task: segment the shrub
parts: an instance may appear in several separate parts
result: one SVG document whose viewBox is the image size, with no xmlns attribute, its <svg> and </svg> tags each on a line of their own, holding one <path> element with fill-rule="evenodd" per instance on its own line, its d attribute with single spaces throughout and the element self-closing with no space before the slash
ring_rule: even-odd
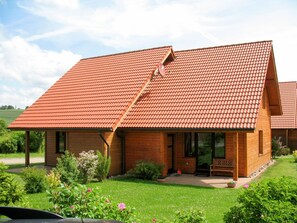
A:
<svg viewBox="0 0 297 223">
<path fill-rule="evenodd" d="M 86 183 L 93 179 L 94 176 L 96 172 L 96 169 L 98 161 L 98 156 L 96 155 L 95 154 L 93 150 L 89 150 L 88 152 L 84 151 L 80 153 L 79 152 L 79 156 L 77 160 L 78 162 L 78 168 L 80 172 L 80 179 L 82 179 L 82 183 Z"/>
<path fill-rule="evenodd" d="M 16 182 L 14 177 L 13 175 L 6 172 L 7 166 L 0 162 L 0 205 L 14 205 L 15 203 L 22 202 L 24 198 L 24 190 L 22 186 Z"/>
<path fill-rule="evenodd" d="M 4 135 L 7 131 L 7 124 L 5 120 L 1 119 L 0 120 L 0 136 Z"/>
<path fill-rule="evenodd" d="M 295 152 L 294 150 L 292 154 L 295 160 L 296 163 L 297 161 L 297 150 L 295 150 Z"/>
<path fill-rule="evenodd" d="M 46 188 L 46 171 L 47 170 L 34 167 L 28 167 L 24 169 L 23 169 L 21 177 L 25 182 L 25 191 L 28 193 L 35 193 L 44 192 Z"/>
<path fill-rule="evenodd" d="M 102 181 L 106 179 L 108 175 L 110 168 L 111 160 L 110 156 L 108 159 L 106 155 L 103 156 L 100 152 L 99 150 L 97 153 L 98 160 L 96 172 L 96 176 L 99 181 Z"/>
<path fill-rule="evenodd" d="M 17 152 L 17 142 L 13 137 L 12 139 L 11 134 L 7 134 L 7 135 L 1 138 L 0 143 L 0 153 L 13 153 Z"/>
<path fill-rule="evenodd" d="M 130 172 L 132 175 L 133 176 L 140 179 L 149 180 L 155 180 L 160 176 L 161 176 L 164 166 L 150 161 L 138 161 L 134 169 Z"/>
<path fill-rule="evenodd" d="M 290 149 L 283 145 L 281 141 L 281 137 L 277 138 L 274 137 L 272 140 L 272 155 L 273 157 L 285 155 L 289 155 L 290 153 Z"/>
<path fill-rule="evenodd" d="M 201 210 L 192 208 L 192 209 L 180 211 L 179 210 L 176 214 L 176 216 L 174 220 L 174 223 L 205 223 L 207 222 L 206 218 L 204 214 Z"/>
<path fill-rule="evenodd" d="M 295 179 L 287 177 L 283 177 L 279 178 L 274 178 L 262 181 L 263 182 L 251 184 L 248 188 L 243 189 L 241 193 L 238 198 L 239 205 L 232 207 L 229 212 L 225 214 L 224 218 L 225 222 L 231 223 L 246 222 L 257 222 L 261 223 L 272 222 L 297 222 L 297 183 Z"/>
<path fill-rule="evenodd" d="M 12 133 L 11 137 L 16 141 L 17 145 L 17 152 L 24 152 L 25 150 L 25 133 L 23 132 L 12 132 Z"/>
<path fill-rule="evenodd" d="M 30 132 L 30 151 L 32 152 L 36 152 L 41 151 L 44 149 L 42 148 L 41 148 L 43 140 L 43 133 L 41 132 L 36 132 L 32 131 L 34 132 Z"/>
<path fill-rule="evenodd" d="M 102 219 L 111 219 L 129 223 L 135 221 L 134 208 L 127 207 L 124 203 L 117 204 L 111 201 L 109 197 L 102 196 L 99 188 L 88 188 L 84 185 L 77 184 L 73 184 L 72 186 L 63 184 L 55 190 L 48 191 L 47 193 L 50 201 L 53 205 L 51 211 L 59 214 L 65 217 L 83 218 Z"/>
<path fill-rule="evenodd" d="M 49 174 L 47 176 L 47 184 L 49 189 L 54 189 L 58 187 L 59 185 L 60 187 L 61 182 L 60 177 L 61 179 L 61 175 L 56 171 L 51 170 Z"/>
<path fill-rule="evenodd" d="M 79 171 L 77 167 L 77 160 L 74 155 L 68 151 L 65 151 L 65 154 L 62 155 L 61 158 L 57 158 L 57 164 L 55 168 L 53 170 L 58 173 L 59 173 L 61 177 L 60 178 L 61 182 L 68 184 L 72 183 L 76 181 L 77 181 L 79 175 Z"/>
</svg>

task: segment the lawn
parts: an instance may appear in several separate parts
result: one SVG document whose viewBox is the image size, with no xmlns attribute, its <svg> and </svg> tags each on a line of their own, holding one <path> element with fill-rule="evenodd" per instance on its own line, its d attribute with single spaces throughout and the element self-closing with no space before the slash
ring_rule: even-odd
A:
<svg viewBox="0 0 297 223">
<path fill-rule="evenodd" d="M 6 120 L 7 124 L 9 124 L 17 118 L 24 110 L 22 109 L 9 109 L 7 110 L 0 110 L 0 119 Z"/>
<path fill-rule="evenodd" d="M 152 218 L 156 218 L 159 219 L 163 217 L 171 219 L 176 211 L 180 209 L 186 209 L 192 207 L 198 207 L 204 211 L 209 222 L 223 222 L 223 214 L 228 211 L 230 207 L 234 205 L 237 197 L 240 192 L 240 189 L 227 189 L 229 188 L 219 189 L 192 186 L 170 185 L 165 185 L 160 183 L 137 180 L 114 179 L 99 183 L 91 183 L 87 185 L 90 187 L 98 186 L 102 188 L 102 193 L 105 195 L 110 195 L 111 199 L 117 202 L 123 202 L 130 206 L 135 207 L 137 215 L 141 218 L 141 222 L 152 222 Z M 285 176 L 291 176 L 297 178 L 297 164 L 293 162 L 293 158 L 279 158 L 274 165 L 267 170 L 257 181 L 267 178 Z M 28 196 L 30 203 L 33 208 L 46 209 L 50 207 L 45 193 L 29 195 Z"/>
</svg>

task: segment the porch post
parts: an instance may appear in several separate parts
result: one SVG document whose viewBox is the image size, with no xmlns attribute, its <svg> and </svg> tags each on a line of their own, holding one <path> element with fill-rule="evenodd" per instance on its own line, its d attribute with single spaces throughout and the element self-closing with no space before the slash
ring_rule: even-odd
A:
<svg viewBox="0 0 297 223">
<path fill-rule="evenodd" d="M 236 132 L 235 134 L 234 132 L 233 139 L 234 157 L 234 167 L 233 176 L 233 180 L 236 181 L 238 180 L 238 132 Z"/>
<path fill-rule="evenodd" d="M 286 146 L 289 147 L 288 143 L 289 144 L 288 140 L 289 142 L 289 131 L 290 130 L 286 129 Z"/>
<path fill-rule="evenodd" d="M 25 166 L 29 166 L 30 164 L 30 131 L 26 131 L 25 134 Z"/>
<path fill-rule="evenodd" d="M 45 161 L 45 165 L 47 165 L 47 131 L 45 131 L 44 136 L 45 140 L 44 138 L 45 142 L 44 154 L 45 158 L 44 156 Z"/>
</svg>

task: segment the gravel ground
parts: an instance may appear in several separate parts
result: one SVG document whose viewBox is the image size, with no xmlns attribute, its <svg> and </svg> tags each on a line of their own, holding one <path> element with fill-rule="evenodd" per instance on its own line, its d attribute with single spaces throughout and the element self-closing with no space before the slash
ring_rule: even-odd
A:
<svg viewBox="0 0 297 223">
<path fill-rule="evenodd" d="M 25 164 L 25 158 L 0 158 L 0 162 L 4 162 L 3 163 L 8 165 L 11 164 Z M 44 157 L 30 157 L 30 163 L 43 163 L 44 161 Z"/>
</svg>

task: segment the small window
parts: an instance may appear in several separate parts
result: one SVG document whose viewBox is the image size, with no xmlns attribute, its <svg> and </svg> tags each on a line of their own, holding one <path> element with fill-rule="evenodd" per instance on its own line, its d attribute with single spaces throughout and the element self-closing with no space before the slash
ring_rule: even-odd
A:
<svg viewBox="0 0 297 223">
<path fill-rule="evenodd" d="M 214 158 L 225 158 L 225 133 L 215 133 L 214 136 Z"/>
<path fill-rule="evenodd" d="M 56 152 L 59 153 L 64 153 L 66 149 L 66 132 L 56 132 Z"/>
<path fill-rule="evenodd" d="M 185 140 L 185 157 L 194 157 L 195 155 L 195 137 L 194 133 L 186 133 L 184 134 Z"/>
<path fill-rule="evenodd" d="M 263 132 L 261 129 L 259 132 L 259 141 L 258 139 L 259 143 L 259 155 L 262 155 L 263 153 Z"/>
</svg>

